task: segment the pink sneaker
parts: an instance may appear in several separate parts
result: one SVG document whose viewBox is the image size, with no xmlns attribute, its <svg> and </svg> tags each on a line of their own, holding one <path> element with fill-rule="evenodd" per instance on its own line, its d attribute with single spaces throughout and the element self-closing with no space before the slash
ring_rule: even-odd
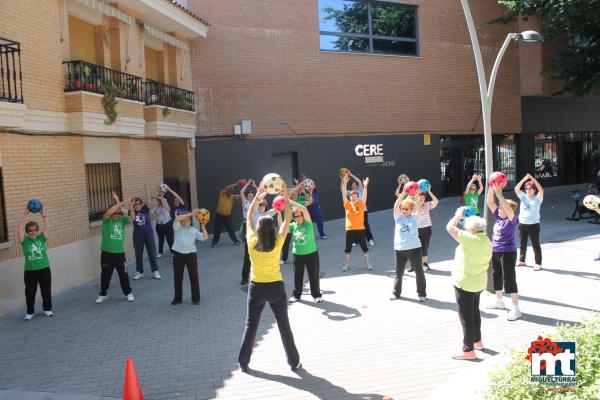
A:
<svg viewBox="0 0 600 400">
<path fill-rule="evenodd" d="M 526 265 L 526 263 L 524 262 L 519 261 L 516 265 L 518 267 L 525 267 Z"/>
</svg>

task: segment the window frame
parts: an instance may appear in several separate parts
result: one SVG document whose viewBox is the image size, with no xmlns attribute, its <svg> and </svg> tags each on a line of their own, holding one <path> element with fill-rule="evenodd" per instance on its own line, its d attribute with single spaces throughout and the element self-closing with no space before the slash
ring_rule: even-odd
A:
<svg viewBox="0 0 600 400">
<path fill-rule="evenodd" d="M 109 192 L 103 195 L 100 191 L 104 189 L 100 187 L 91 188 L 90 172 L 88 172 L 88 166 L 96 166 L 101 165 L 108 166 L 108 168 L 116 168 L 116 171 L 108 170 L 108 172 L 114 173 L 114 176 L 110 177 L 108 181 L 104 180 L 101 183 L 105 186 L 111 186 L 112 183 L 115 183 L 117 187 L 113 187 L 105 190 L 114 190 L 122 200 L 122 189 L 121 162 L 109 162 L 107 163 L 85 163 L 86 191 L 88 211 L 88 220 L 91 224 L 93 222 L 101 221 L 104 213 L 113 203 L 111 193 Z M 97 207 L 93 207 L 92 194 L 95 196 L 95 200 L 98 204 Z M 96 193 L 92 193 L 92 189 L 96 189 Z"/>
<path fill-rule="evenodd" d="M 0 217 L 2 220 L 3 225 L 3 229 L 0 229 L 0 243 L 5 243 L 9 242 L 8 231 L 6 208 L 4 184 L 3 169 L 1 165 L 0 167 L 0 211 L 1 215 Z"/>
<path fill-rule="evenodd" d="M 345 53 L 363 54 L 405 57 L 420 57 L 419 24 L 418 5 L 376 0 L 343 0 L 355 3 L 366 3 L 367 7 L 367 14 L 368 34 L 352 33 L 328 31 L 321 30 L 320 21 L 321 21 L 320 8 L 319 4 L 321 0 L 317 0 L 317 20 L 319 31 L 319 48 L 322 52 Z M 415 38 L 405 37 L 401 37 L 374 35 L 373 32 L 372 9 L 374 3 L 390 4 L 410 8 L 414 10 L 415 20 Z M 320 38 L 324 35 L 331 36 L 357 38 L 368 39 L 369 47 L 369 51 L 336 50 L 322 49 L 320 43 Z M 374 51 L 373 46 L 373 40 L 400 41 L 408 43 L 415 43 L 415 54 L 398 53 L 378 52 Z"/>
</svg>

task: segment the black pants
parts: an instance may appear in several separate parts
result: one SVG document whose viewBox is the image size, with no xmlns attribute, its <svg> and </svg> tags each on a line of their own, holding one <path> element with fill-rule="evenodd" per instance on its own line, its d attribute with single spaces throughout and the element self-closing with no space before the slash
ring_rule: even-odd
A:
<svg viewBox="0 0 600 400">
<path fill-rule="evenodd" d="M 200 292 L 197 259 L 197 254 L 196 252 L 184 254 L 174 251 L 173 256 L 174 282 L 174 302 L 182 302 L 182 291 L 184 268 L 187 267 L 190 282 L 191 292 L 191 298 L 192 302 L 200 302 Z"/>
<path fill-rule="evenodd" d="M 124 295 L 126 296 L 132 292 L 128 275 L 125 269 L 125 253 L 113 253 L 102 251 L 101 254 L 101 289 L 99 294 L 102 296 L 106 296 L 114 270 L 116 269 L 118 274 L 121 288 Z"/>
<path fill-rule="evenodd" d="M 49 267 L 38 270 L 24 272 L 25 293 L 27 309 L 27 314 L 34 314 L 34 308 L 38 285 L 39 285 L 43 302 L 43 311 L 49 311 L 52 309 L 51 286 L 51 272 Z"/>
<path fill-rule="evenodd" d="M 421 242 L 422 253 L 423 257 L 429 256 L 428 255 L 428 246 L 429 248 L 430 241 L 432 234 L 432 226 L 422 228 L 418 228 L 418 235 Z"/>
<path fill-rule="evenodd" d="M 415 271 L 416 277 L 417 292 L 419 297 L 426 297 L 426 282 L 425 275 L 422 268 L 422 253 L 421 248 L 414 248 L 416 249 L 404 250 L 395 250 L 396 276 L 394 283 L 393 295 L 397 297 L 401 296 L 402 286 L 402 278 L 404 273 L 406 262 L 408 261 L 412 264 Z"/>
<path fill-rule="evenodd" d="M 371 231 L 368 219 L 368 211 L 364 211 L 364 222 L 366 233 L 366 240 L 369 241 L 374 239 L 373 235 Z"/>
<path fill-rule="evenodd" d="M 161 254 L 163 253 L 163 248 L 165 237 L 170 251 L 174 242 L 174 238 L 173 221 L 171 220 L 164 224 L 156 224 L 156 230 L 158 238 L 158 253 Z"/>
<path fill-rule="evenodd" d="M 519 261 L 525 262 L 527 247 L 528 237 L 530 237 L 534 253 L 535 261 L 536 264 L 541 265 L 542 263 L 542 255 L 540 243 L 539 239 L 540 231 L 540 224 L 523 224 L 519 223 L 520 240 L 520 244 Z"/>
<path fill-rule="evenodd" d="M 275 316 L 280 334 L 286 354 L 288 364 L 293 367 L 297 366 L 300 358 L 294 340 L 289 321 L 287 309 L 288 303 L 283 281 L 277 281 L 265 283 L 250 282 L 249 287 L 247 301 L 247 315 L 245 328 L 238 358 L 238 362 L 242 365 L 248 365 L 250 361 L 260 320 L 261 314 L 266 304 L 269 304 Z"/>
<path fill-rule="evenodd" d="M 508 294 L 513 293 L 518 293 L 515 268 L 517 256 L 516 250 L 511 252 L 493 252 L 492 261 L 492 271 L 494 290 L 498 291 L 504 288 L 504 292 Z"/>
<path fill-rule="evenodd" d="M 286 263 L 289 255 L 289 250 L 291 239 L 291 233 L 288 233 L 286 236 L 281 252 L 281 260 L 285 261 Z"/>
<path fill-rule="evenodd" d="M 482 292 L 468 292 L 456 287 L 454 287 L 460 322 L 461 322 L 463 333 L 463 352 L 469 352 L 474 350 L 473 344 L 481 340 L 481 320 L 479 307 L 480 293 Z"/>
<path fill-rule="evenodd" d="M 368 253 L 369 250 L 367 245 L 366 238 L 366 234 L 364 229 L 362 230 L 346 230 L 346 241 L 344 253 L 350 254 L 352 250 L 352 244 L 355 243 L 359 244 L 363 252 L 364 253 Z"/>
<path fill-rule="evenodd" d="M 304 271 L 306 267 L 308 274 L 311 294 L 313 298 L 321 297 L 319 276 L 320 268 L 319 256 L 318 251 L 305 255 L 293 255 L 294 273 L 294 285 L 293 296 L 299 299 L 301 298 L 304 278 Z"/>
<path fill-rule="evenodd" d="M 247 282 L 248 282 L 249 278 L 250 271 L 251 265 L 251 261 L 249 255 L 248 247 L 248 243 L 246 239 L 246 225 L 245 223 L 242 227 L 242 232 L 244 239 L 243 241 L 244 245 L 244 257 L 241 276 L 242 274 L 242 281 Z"/>
<path fill-rule="evenodd" d="M 234 243 L 238 243 L 239 242 L 236 237 L 231 217 L 231 215 L 226 215 L 228 216 L 222 215 L 217 213 L 215 219 L 213 237 L 212 244 L 215 245 L 219 242 L 221 232 L 224 226 L 229 236 Z"/>
</svg>

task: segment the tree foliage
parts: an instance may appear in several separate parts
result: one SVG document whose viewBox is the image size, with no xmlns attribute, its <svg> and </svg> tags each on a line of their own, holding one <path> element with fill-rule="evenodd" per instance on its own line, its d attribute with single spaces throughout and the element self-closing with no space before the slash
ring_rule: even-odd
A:
<svg viewBox="0 0 600 400">
<path fill-rule="evenodd" d="M 600 0 L 498 0 L 499 3 L 507 8 L 510 14 L 506 17 L 499 18 L 493 22 L 507 23 L 519 16 L 535 16 L 541 19 L 541 32 L 546 40 L 550 40 L 562 44 L 566 43 L 565 49 L 554 57 L 549 64 L 544 67 L 544 71 L 553 78 L 564 82 L 564 88 L 557 94 L 566 93 L 578 95 L 596 94 L 600 92 Z"/>
</svg>

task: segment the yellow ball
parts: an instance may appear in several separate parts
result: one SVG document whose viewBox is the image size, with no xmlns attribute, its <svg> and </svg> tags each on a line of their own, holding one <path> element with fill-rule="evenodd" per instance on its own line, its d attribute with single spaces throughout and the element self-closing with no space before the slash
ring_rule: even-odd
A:
<svg viewBox="0 0 600 400">
<path fill-rule="evenodd" d="M 343 168 L 340 168 L 339 172 L 341 177 L 343 177 L 349 173 L 349 170 L 347 168 L 341 167 Z"/>
<path fill-rule="evenodd" d="M 201 208 L 196 214 L 196 218 L 200 224 L 207 224 L 210 220 L 210 213 L 207 209 Z"/>
</svg>

